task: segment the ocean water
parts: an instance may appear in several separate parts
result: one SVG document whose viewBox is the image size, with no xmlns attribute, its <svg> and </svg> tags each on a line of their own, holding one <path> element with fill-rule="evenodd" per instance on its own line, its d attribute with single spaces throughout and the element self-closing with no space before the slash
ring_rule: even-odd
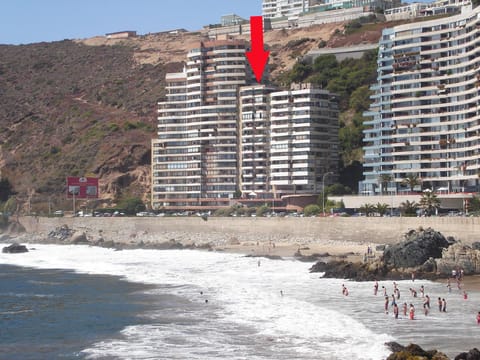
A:
<svg viewBox="0 0 480 360">
<path fill-rule="evenodd" d="M 35 250 L 22 254 L 0 254 L 2 295 L 14 299 L 30 293 L 29 307 L 5 309 L 2 304 L 0 316 L 9 318 L 11 332 L 7 341 L 0 332 L 0 348 L 18 340 L 19 346 L 10 347 L 8 356 L 0 355 L 2 359 L 26 359 L 30 349 L 35 349 L 39 346 L 55 348 L 54 356 L 39 356 L 31 358 L 140 359 L 340 359 L 376 360 L 385 359 L 390 351 L 383 345 L 387 341 L 397 341 L 405 345 L 413 341 L 427 349 L 437 348 L 452 357 L 460 352 L 479 346 L 480 328 L 474 319 L 480 307 L 480 294 L 469 291 L 469 298 L 464 300 L 461 292 L 454 288 L 450 294 L 444 284 L 422 281 L 398 281 L 401 294 L 400 302 L 413 303 L 417 309 L 415 321 L 408 320 L 402 315 L 395 321 L 391 311 L 385 315 L 383 295 L 373 296 L 373 282 L 351 282 L 338 279 L 324 279 L 317 273 L 307 272 L 312 264 L 291 260 L 275 260 L 252 258 L 237 254 L 187 250 L 116 250 L 85 246 L 31 245 Z M 63 276 L 69 279 L 64 286 L 63 305 L 68 311 L 55 304 L 57 287 L 42 283 L 46 277 L 57 278 Z M 428 317 L 422 313 L 422 298 L 412 298 L 408 290 L 412 286 L 417 289 L 423 284 L 431 299 L 431 309 Z M 29 284 L 28 289 L 3 289 L 5 274 L 16 274 Z M 77 295 L 83 281 L 91 285 L 81 297 L 88 305 L 79 306 Z M 439 313 L 436 303 L 438 295 L 447 300 L 447 313 Z M 38 316 L 42 310 L 42 301 L 50 307 L 48 320 Z M 83 321 L 84 316 L 103 317 L 104 323 Z M 388 289 L 389 296 L 393 291 L 393 282 L 379 282 Z M 342 283 L 349 288 L 349 296 L 342 296 Z M 42 335 L 40 341 L 34 336 L 23 335 L 25 331 Z M 35 322 L 20 319 L 35 316 Z"/>
</svg>

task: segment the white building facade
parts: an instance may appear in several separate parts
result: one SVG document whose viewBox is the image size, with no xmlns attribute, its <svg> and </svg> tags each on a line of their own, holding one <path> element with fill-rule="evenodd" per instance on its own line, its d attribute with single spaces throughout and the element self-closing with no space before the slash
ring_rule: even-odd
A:
<svg viewBox="0 0 480 360">
<path fill-rule="evenodd" d="M 192 208 L 213 204 L 226 205 L 237 189 L 237 155 L 238 151 L 237 140 L 237 92 L 239 87 L 253 81 L 253 76 L 246 63 L 244 41 L 221 40 L 201 43 L 199 47 L 190 51 L 187 56 L 187 63 L 182 73 L 167 74 L 166 101 L 159 103 L 158 136 L 152 143 L 152 204 L 154 208 L 168 207 L 174 209 Z"/>
<path fill-rule="evenodd" d="M 327 91 L 316 87 L 310 84 L 294 84 L 290 90 L 270 93 L 270 181 L 273 191 L 278 194 L 318 193 L 322 191 L 324 176 L 327 172 L 334 175 L 328 178 L 328 183 L 333 182 L 338 172 L 339 153 L 338 144 L 338 114 L 338 98 Z"/>
<path fill-rule="evenodd" d="M 374 92 L 370 109 L 364 115 L 369 117 L 364 132 L 364 180 L 360 185 L 360 191 L 380 193 L 380 177 L 384 175 L 393 179 L 388 186 L 389 191 L 397 193 L 403 189 L 400 185 L 404 179 L 412 176 L 421 179 L 422 187 L 434 190 L 443 189 L 449 192 L 460 192 L 478 188 L 480 164 L 480 8 L 473 9 L 467 5 L 459 15 L 429 21 L 407 24 L 384 30 L 379 45 L 377 83 L 371 88 Z"/>
</svg>

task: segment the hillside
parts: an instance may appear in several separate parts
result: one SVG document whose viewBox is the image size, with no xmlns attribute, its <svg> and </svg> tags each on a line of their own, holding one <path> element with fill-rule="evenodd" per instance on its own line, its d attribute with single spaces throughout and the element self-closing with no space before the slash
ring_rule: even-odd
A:
<svg viewBox="0 0 480 360">
<path fill-rule="evenodd" d="M 58 204 L 64 197 L 66 175 L 93 174 L 100 177 L 101 192 L 103 200 L 114 201 L 125 194 L 148 197 L 150 166 L 150 141 L 155 135 L 157 103 L 164 95 L 164 73 L 180 70 L 187 51 L 203 38 L 201 33 L 172 34 L 158 33 L 122 40 L 113 40 L 103 37 L 16 46 L 0 45 L 0 75 L 2 82 L 0 89 L 0 167 L 2 177 L 7 177 L 13 185 L 20 201 L 26 201 L 28 193 L 41 202 L 53 195 Z M 275 31 L 265 33 L 265 42 L 272 50 L 271 63 L 273 79 L 293 66 L 297 57 L 318 46 L 321 40 L 328 46 L 345 46 L 362 42 L 376 43 L 385 24 L 377 24 L 376 29 L 347 36 L 341 35 L 344 24 L 338 23 L 304 29 Z"/>
</svg>

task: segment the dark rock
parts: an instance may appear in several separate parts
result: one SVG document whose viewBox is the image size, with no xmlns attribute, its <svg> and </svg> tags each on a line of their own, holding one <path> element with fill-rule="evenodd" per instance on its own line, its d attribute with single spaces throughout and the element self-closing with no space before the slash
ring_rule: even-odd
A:
<svg viewBox="0 0 480 360">
<path fill-rule="evenodd" d="M 384 251 L 386 247 L 385 245 L 376 245 L 375 250 L 378 251 Z"/>
<path fill-rule="evenodd" d="M 356 263 L 341 260 L 339 261 L 332 261 L 327 263 L 320 261 L 315 264 L 310 268 L 310 272 L 324 272 L 324 278 L 338 278 L 351 279 L 357 281 L 371 281 L 377 279 L 381 279 L 385 278 L 388 272 L 386 268 L 379 262 L 370 264 Z"/>
<path fill-rule="evenodd" d="M 436 263 L 434 259 L 433 258 L 429 258 L 425 263 L 420 266 L 419 271 L 422 273 L 435 273 L 436 271 Z"/>
<path fill-rule="evenodd" d="M 480 250 L 480 242 L 476 242 L 472 243 L 472 249 L 476 250 Z"/>
<path fill-rule="evenodd" d="M 475 349 L 472 349 L 468 352 L 464 352 L 458 355 L 453 359 L 456 360 L 480 360 L 480 352 L 477 348 L 473 348 Z"/>
<path fill-rule="evenodd" d="M 386 248 L 383 254 L 383 260 L 387 266 L 395 268 L 411 268 L 421 266 L 430 258 L 442 258 L 442 249 L 448 247 L 449 243 L 442 234 L 429 228 L 425 230 L 421 229 L 417 231 L 413 230 L 409 231 L 405 236 L 405 240 L 399 243 Z"/>
<path fill-rule="evenodd" d="M 404 350 L 405 348 L 404 346 L 396 342 L 388 342 L 384 344 L 393 352 L 399 352 Z"/>
<path fill-rule="evenodd" d="M 397 343 L 393 342 L 384 344 L 389 347 L 393 352 L 386 360 L 406 360 L 410 359 L 435 360 L 449 360 L 449 358 L 444 354 L 435 350 L 425 351 L 419 346 L 415 344 L 411 344 L 405 347 Z"/>
<path fill-rule="evenodd" d="M 23 253 L 28 252 L 27 246 L 14 243 L 8 246 L 4 247 L 3 246 L 2 252 L 5 253 Z"/>
</svg>

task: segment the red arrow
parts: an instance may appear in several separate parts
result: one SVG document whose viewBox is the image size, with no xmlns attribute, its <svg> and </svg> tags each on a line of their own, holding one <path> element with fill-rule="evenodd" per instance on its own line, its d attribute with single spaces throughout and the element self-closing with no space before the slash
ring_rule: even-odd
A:
<svg viewBox="0 0 480 360">
<path fill-rule="evenodd" d="M 250 19 L 251 43 L 251 51 L 245 53 L 250 63 L 252 69 L 255 75 L 257 82 L 260 83 L 263 75 L 264 69 L 268 59 L 270 51 L 264 51 L 263 26 L 263 20 L 262 16 L 251 16 Z"/>
</svg>

